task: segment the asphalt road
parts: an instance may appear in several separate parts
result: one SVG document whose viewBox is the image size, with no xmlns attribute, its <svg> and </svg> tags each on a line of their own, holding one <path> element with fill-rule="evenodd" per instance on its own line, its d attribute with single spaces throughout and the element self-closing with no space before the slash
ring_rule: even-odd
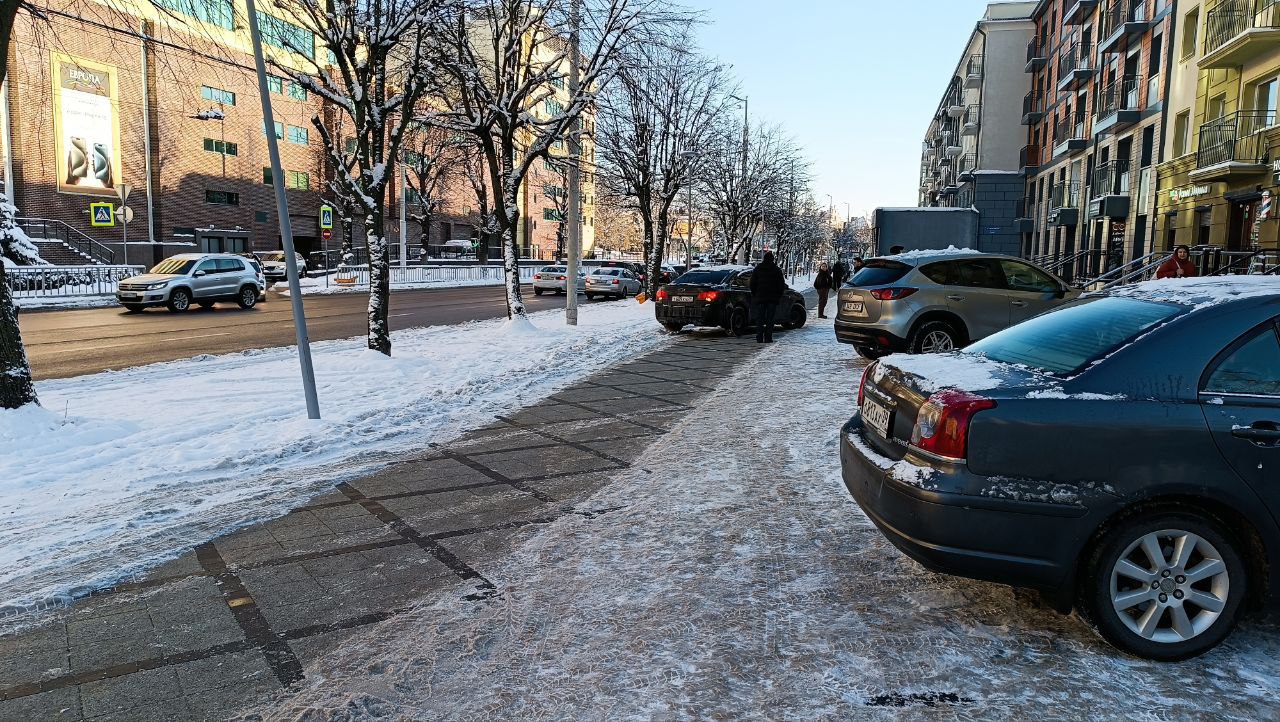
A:
<svg viewBox="0 0 1280 722">
<path fill-rule="evenodd" d="M 25 311 L 20 314 L 20 327 L 35 378 L 42 379 L 60 378 L 208 354 L 293 345 L 295 340 L 289 299 L 270 292 L 268 301 L 247 312 L 230 303 L 221 303 L 208 311 L 197 307 L 178 315 L 159 308 L 132 315 L 117 307 L 77 310 Z M 390 323 L 394 330 L 505 317 L 505 299 L 500 285 L 467 288 L 393 291 Z M 309 335 L 315 341 L 363 336 L 367 331 L 367 295 L 358 293 L 305 298 Z M 531 286 L 525 289 L 525 301 L 531 311 L 564 307 L 563 296 L 534 296 Z"/>
</svg>

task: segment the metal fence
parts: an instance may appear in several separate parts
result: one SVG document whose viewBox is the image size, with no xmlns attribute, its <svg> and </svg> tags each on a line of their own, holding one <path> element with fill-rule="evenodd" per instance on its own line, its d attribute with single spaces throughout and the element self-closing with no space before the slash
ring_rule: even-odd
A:
<svg viewBox="0 0 1280 722">
<path fill-rule="evenodd" d="M 412 266 L 406 267 L 392 266 L 390 270 L 390 281 L 393 286 L 401 284 L 418 284 L 472 282 L 501 282 L 505 278 L 503 266 Z M 344 285 L 367 286 L 370 281 L 369 269 L 365 267 L 352 267 L 341 269 L 325 280 L 331 285 Z M 531 281 L 540 266 L 520 266 L 520 277 L 522 281 Z"/>
<path fill-rule="evenodd" d="M 13 266 L 5 270 L 5 281 L 16 298 L 91 296 L 114 294 L 118 280 L 146 272 L 143 266 L 51 266 Z"/>
</svg>

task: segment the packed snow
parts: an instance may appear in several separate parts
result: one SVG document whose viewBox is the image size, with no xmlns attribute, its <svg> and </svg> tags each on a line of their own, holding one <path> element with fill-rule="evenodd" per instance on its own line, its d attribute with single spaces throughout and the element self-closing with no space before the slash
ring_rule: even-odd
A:
<svg viewBox="0 0 1280 722">
<path fill-rule="evenodd" d="M 959 248 L 951 245 L 944 249 L 922 249 L 907 251 L 896 255 L 884 256 L 886 258 L 904 262 L 910 262 L 924 260 L 929 260 L 941 257 L 956 256 L 966 256 L 979 253 L 971 248 Z"/>
<path fill-rule="evenodd" d="M 954 388 L 967 391 L 979 391 L 993 389 L 1001 385 L 1002 375 L 1011 371 L 1013 367 L 976 354 L 961 352 L 942 354 L 895 354 L 880 361 L 881 366 L 891 366 L 915 377 L 915 385 L 921 392 L 932 393 L 945 388 Z"/>
<path fill-rule="evenodd" d="M 1280 297 L 1280 276 L 1252 275 L 1228 275 L 1178 279 L 1161 279 L 1117 287 L 1108 291 L 1105 295 L 1160 302 L 1170 302 L 1193 307 L 1199 309 L 1237 300 L 1271 296 Z"/>
<path fill-rule="evenodd" d="M 43 406 L 0 412 L 0 479 L 0 495 L 7 503 L 0 520 L 0 608 L 44 604 L 124 577 L 237 526 L 278 515 L 340 479 L 387 463 L 393 454 L 415 452 L 533 401 L 606 365 L 667 342 L 653 318 L 651 305 L 620 303 L 583 308 L 577 329 L 563 325 L 563 311 L 542 312 L 512 328 L 503 320 L 396 332 L 392 358 L 367 349 L 363 338 L 312 344 L 323 421 L 307 421 L 294 348 L 257 350 L 222 356 L 211 356 L 36 384 Z"/>
</svg>

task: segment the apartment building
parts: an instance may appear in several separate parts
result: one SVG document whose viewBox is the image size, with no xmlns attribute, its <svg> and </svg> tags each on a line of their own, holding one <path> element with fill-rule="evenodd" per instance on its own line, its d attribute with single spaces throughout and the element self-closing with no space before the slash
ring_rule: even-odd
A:
<svg viewBox="0 0 1280 722">
<path fill-rule="evenodd" d="M 1169 132 L 1164 148 L 1166 160 L 1159 168 L 1158 212 L 1161 223 L 1159 248 L 1166 250 L 1176 245 L 1211 246 L 1231 254 L 1244 254 L 1263 249 L 1276 249 L 1280 226 L 1270 200 L 1280 189 L 1280 128 L 1277 123 L 1277 98 L 1280 85 L 1280 3 L 1275 0 L 1227 0 L 1199 2 L 1184 0 L 1178 4 L 1178 24 L 1173 42 L 1177 52 L 1170 91 Z"/>
<path fill-rule="evenodd" d="M 926 133 L 922 151 L 919 205 L 976 209 L 981 248 L 995 252 L 1018 253 L 1020 240 L 1015 222 L 1024 183 L 1018 172 L 1021 125 L 1021 102 L 1030 82 L 1022 70 L 1021 56 L 1036 27 L 1030 17 L 1036 2 L 991 3 L 975 26 Z"/>
<path fill-rule="evenodd" d="M 1020 168 L 1026 179 L 1026 197 L 1019 222 L 1025 255 L 1043 259 L 1064 275 L 1096 275 L 1146 254 L 1151 250 L 1156 214 L 1156 173 L 1164 141 L 1165 96 L 1174 19 L 1173 0 L 1040 0 L 1033 13 L 1037 31 L 1026 49 L 1025 70 L 1032 80 L 1023 104 L 1026 144 L 1020 154 Z"/>
</svg>

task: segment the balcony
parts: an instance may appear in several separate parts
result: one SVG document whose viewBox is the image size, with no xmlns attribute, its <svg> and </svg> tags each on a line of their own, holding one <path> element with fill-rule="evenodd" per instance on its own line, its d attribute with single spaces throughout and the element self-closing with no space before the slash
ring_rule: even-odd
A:
<svg viewBox="0 0 1280 722">
<path fill-rule="evenodd" d="M 978 105 L 968 105 L 962 120 L 961 134 L 965 136 L 974 136 L 978 135 L 980 128 L 980 109 Z"/>
<path fill-rule="evenodd" d="M 1043 119 L 1045 112 L 1045 100 L 1042 94 L 1035 91 L 1031 91 L 1024 96 L 1022 123 L 1024 125 L 1032 125 L 1039 122 Z"/>
<path fill-rule="evenodd" d="M 1027 49 L 1025 72 L 1032 73 L 1046 66 L 1048 61 L 1045 38 L 1037 37 L 1033 37 L 1028 44 Z"/>
<path fill-rule="evenodd" d="M 970 153 L 962 156 L 956 160 L 957 180 L 961 183 L 967 183 L 974 181 L 974 172 L 977 168 L 977 159 L 976 154 Z"/>
<path fill-rule="evenodd" d="M 1236 67 L 1280 47 L 1280 5 L 1273 0 L 1224 0 L 1206 14 L 1204 54 L 1199 63 L 1200 69 L 1219 69 Z"/>
<path fill-rule="evenodd" d="M 1090 219 L 1102 217 L 1118 219 L 1127 218 L 1129 214 L 1132 179 L 1130 171 L 1130 161 L 1126 159 L 1119 159 L 1100 164 L 1094 171 L 1090 188 L 1090 201 L 1089 215 Z"/>
<path fill-rule="evenodd" d="M 1040 146 L 1032 144 L 1023 147 L 1020 151 L 1020 173 L 1024 176 L 1031 176 L 1037 173 L 1042 162 L 1042 150 Z"/>
<path fill-rule="evenodd" d="M 1102 53 L 1123 52 L 1128 46 L 1128 39 L 1146 32 L 1149 26 L 1146 14 L 1145 0 L 1113 0 L 1102 12 L 1102 18 L 1099 48 Z"/>
<path fill-rule="evenodd" d="M 1084 43 L 1075 43 L 1062 54 L 1059 60 L 1058 73 L 1059 77 L 1058 90 L 1064 92 L 1078 89 L 1092 76 L 1092 45 Z"/>
<path fill-rule="evenodd" d="M 1098 0 L 1066 0 L 1067 9 L 1063 16 L 1063 25 L 1080 25 L 1085 23 L 1091 16 L 1092 12 L 1098 4 Z"/>
<path fill-rule="evenodd" d="M 1258 175 L 1267 172 L 1267 148 L 1264 131 L 1277 123 L 1276 111 L 1239 111 L 1201 125 L 1196 160 L 1197 168 L 1190 173 L 1190 179 L 1195 182 L 1222 181 L 1243 176 Z"/>
<path fill-rule="evenodd" d="M 982 84 L 984 58 L 982 54 L 970 56 L 966 64 L 964 86 L 967 89 L 976 89 L 980 88 Z"/>
<path fill-rule="evenodd" d="M 1068 181 L 1054 184 L 1051 189 L 1048 220 L 1051 225 L 1062 226 L 1078 226 L 1079 215 L 1080 187 L 1079 181 Z"/>
<path fill-rule="evenodd" d="M 1034 199 L 1029 197 L 1024 197 L 1018 203 L 1014 221 L 1015 228 L 1018 233 L 1030 233 L 1035 231 L 1035 220 L 1033 214 L 1035 207 Z"/>
<path fill-rule="evenodd" d="M 1055 129 L 1054 138 L 1053 156 L 1057 157 L 1063 154 L 1085 150 L 1089 144 L 1087 139 L 1085 117 L 1083 113 L 1077 113 L 1073 122 L 1060 122 Z"/>
<path fill-rule="evenodd" d="M 1109 130 L 1116 130 L 1130 126 L 1141 120 L 1142 112 L 1140 95 L 1144 84 L 1142 77 L 1134 75 L 1114 79 L 1102 88 L 1097 100 L 1098 107 L 1093 128 L 1094 135 Z"/>
</svg>

